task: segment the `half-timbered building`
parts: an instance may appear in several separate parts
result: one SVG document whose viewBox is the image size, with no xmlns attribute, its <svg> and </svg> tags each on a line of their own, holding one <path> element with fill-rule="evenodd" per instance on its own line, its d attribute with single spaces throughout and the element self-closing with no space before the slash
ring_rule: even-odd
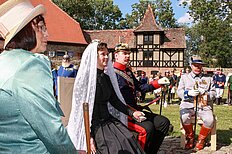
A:
<svg viewBox="0 0 232 154">
<path fill-rule="evenodd" d="M 148 75 L 153 74 L 159 71 L 163 72 L 167 70 L 173 70 L 174 68 L 178 70 L 182 69 L 184 66 L 184 52 L 186 47 L 185 34 L 184 29 L 180 28 L 170 28 L 166 29 L 159 26 L 156 22 L 152 8 L 149 5 L 148 8 L 141 23 L 138 27 L 134 29 L 120 30 L 85 30 L 85 37 L 88 43 L 92 41 L 90 40 L 97 39 L 107 43 L 110 50 L 113 51 L 116 44 L 121 43 L 128 43 L 132 51 L 130 56 L 131 62 L 130 60 L 130 65 L 134 71 L 145 71 Z"/>
</svg>

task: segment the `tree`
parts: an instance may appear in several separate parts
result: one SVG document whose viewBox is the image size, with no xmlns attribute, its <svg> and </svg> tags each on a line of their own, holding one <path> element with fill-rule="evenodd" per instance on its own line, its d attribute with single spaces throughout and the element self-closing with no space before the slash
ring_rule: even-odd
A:
<svg viewBox="0 0 232 154">
<path fill-rule="evenodd" d="M 161 27 L 170 28 L 178 27 L 176 21 L 176 19 L 174 17 L 175 13 L 174 15 L 173 8 L 171 6 L 171 1 L 169 0 L 159 0 L 159 3 L 158 4 L 156 14 L 157 12 L 157 19 L 161 26 Z"/>
<path fill-rule="evenodd" d="M 92 5 L 95 11 L 94 15 L 95 23 L 95 29 L 113 29 L 117 28 L 117 23 L 121 18 L 122 14 L 120 10 L 117 5 L 113 5 L 113 1 L 111 0 L 94 0 L 92 3 Z"/>
<path fill-rule="evenodd" d="M 172 9 L 170 0 L 156 0 L 150 1 L 140 0 L 139 3 L 136 3 L 132 5 L 132 13 L 130 14 L 126 14 L 125 18 L 120 21 L 120 23 L 121 27 L 126 28 L 134 28 L 138 26 L 139 26 L 140 23 L 144 16 L 145 12 L 149 5 L 152 7 L 157 23 L 162 27 L 166 28 L 177 27 L 176 20 L 174 17 L 173 8 Z"/>
<path fill-rule="evenodd" d="M 199 46 L 199 45 L 201 41 L 199 34 L 197 31 L 198 28 L 197 25 L 193 25 L 192 27 L 189 27 L 185 25 L 183 25 L 182 28 L 184 28 L 186 33 L 186 43 L 185 58 L 184 56 L 185 60 L 185 66 L 188 66 L 189 64 L 189 58 L 192 56 L 190 55 L 198 54 Z"/>
<path fill-rule="evenodd" d="M 205 61 L 211 64 L 216 63 L 211 59 L 217 59 L 217 63 L 212 66 L 232 67 L 231 56 L 232 58 L 232 41 L 231 43 L 232 38 L 231 11 L 231 2 L 228 0 L 224 0 L 224 2 L 217 0 L 192 0 L 189 9 L 190 9 L 189 14 L 193 17 L 194 21 L 194 25 L 191 29 L 191 31 L 187 31 L 187 36 L 192 39 L 186 41 L 192 41 L 186 44 L 189 45 L 193 45 L 197 41 L 196 47 L 197 51 L 203 57 Z M 187 3 L 183 4 L 186 5 Z"/>
<path fill-rule="evenodd" d="M 120 10 L 117 5 L 113 5 L 113 1 L 111 0 L 53 0 L 56 4 L 66 12 L 73 18 L 80 23 L 80 24 L 82 28 L 87 30 L 92 29 L 96 30 L 101 29 L 113 29 L 117 28 L 118 23 L 121 18 L 122 14 Z"/>
</svg>

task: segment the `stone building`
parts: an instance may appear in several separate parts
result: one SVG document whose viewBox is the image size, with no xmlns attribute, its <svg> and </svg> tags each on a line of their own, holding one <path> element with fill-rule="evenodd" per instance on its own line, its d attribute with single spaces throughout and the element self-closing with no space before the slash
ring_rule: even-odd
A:
<svg viewBox="0 0 232 154">
<path fill-rule="evenodd" d="M 186 46 L 185 33 L 184 29 L 180 28 L 173 28 L 165 29 L 161 27 L 156 23 L 152 9 L 149 5 L 148 8 L 141 23 L 138 27 L 134 29 L 120 30 L 86 30 L 84 34 L 87 42 L 91 42 L 94 39 L 98 39 L 102 41 L 107 43 L 112 52 L 116 44 L 121 43 L 128 43 L 130 47 L 132 52 L 130 56 L 131 61 L 130 65 L 134 71 L 145 71 L 148 75 L 157 73 L 157 71 L 163 72 L 167 70 L 171 70 L 175 69 L 180 70 L 184 67 L 184 53 Z"/>
</svg>

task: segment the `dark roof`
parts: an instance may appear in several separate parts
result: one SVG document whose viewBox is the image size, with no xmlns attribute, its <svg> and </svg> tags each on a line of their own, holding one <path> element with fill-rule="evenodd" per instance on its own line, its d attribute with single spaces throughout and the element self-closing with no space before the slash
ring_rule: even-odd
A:
<svg viewBox="0 0 232 154">
<path fill-rule="evenodd" d="M 148 5 L 148 9 L 147 9 L 145 14 L 141 23 L 135 30 L 135 32 L 153 31 L 163 31 L 162 29 L 156 22 L 153 11 L 150 5 Z"/>
<path fill-rule="evenodd" d="M 107 43 L 107 44 L 109 48 L 113 48 L 119 43 L 128 43 L 130 48 L 135 48 L 135 37 L 134 32 L 133 34 L 134 29 L 128 29 L 126 30 L 86 30 L 84 34 L 87 41 L 89 43 L 92 41 L 90 40 L 98 39 L 103 42 Z"/>
<path fill-rule="evenodd" d="M 47 27 L 48 29 L 49 36 L 48 40 L 52 42 L 57 42 L 72 43 L 83 44 L 87 44 L 87 43 L 84 37 L 80 24 L 73 19 L 65 12 L 56 5 L 50 0 L 30 0 L 34 6 L 39 5 L 37 4 L 42 4 L 45 6 L 46 10 L 45 18 Z M 0 0 L 0 4 L 1 4 L 7 1 L 8 0 Z"/>
</svg>

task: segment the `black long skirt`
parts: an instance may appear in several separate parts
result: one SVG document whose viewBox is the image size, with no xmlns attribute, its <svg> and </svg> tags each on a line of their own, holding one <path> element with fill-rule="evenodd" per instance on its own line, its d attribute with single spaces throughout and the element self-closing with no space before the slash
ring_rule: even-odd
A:
<svg viewBox="0 0 232 154">
<path fill-rule="evenodd" d="M 127 128 L 126 126 L 116 119 L 112 118 L 109 118 L 111 119 L 99 125 L 95 129 L 95 131 L 94 136 L 97 150 L 97 154 L 145 154 L 145 153 L 133 135 Z"/>
</svg>

